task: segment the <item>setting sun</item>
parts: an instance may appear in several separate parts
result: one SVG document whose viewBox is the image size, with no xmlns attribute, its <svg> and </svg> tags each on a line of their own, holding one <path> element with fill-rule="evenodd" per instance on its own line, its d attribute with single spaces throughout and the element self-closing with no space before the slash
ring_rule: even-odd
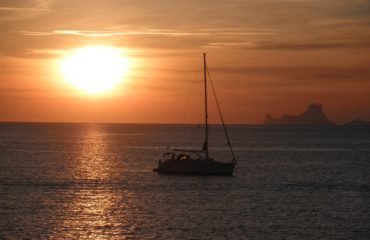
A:
<svg viewBox="0 0 370 240">
<path fill-rule="evenodd" d="M 106 46 L 90 46 L 88 47 L 80 48 L 73 51 L 61 60 L 60 67 L 64 78 L 75 87 L 84 91 L 90 94 L 96 94 L 103 93 L 117 86 L 122 81 L 128 70 L 128 59 L 122 56 L 122 50 L 117 48 Z"/>
</svg>

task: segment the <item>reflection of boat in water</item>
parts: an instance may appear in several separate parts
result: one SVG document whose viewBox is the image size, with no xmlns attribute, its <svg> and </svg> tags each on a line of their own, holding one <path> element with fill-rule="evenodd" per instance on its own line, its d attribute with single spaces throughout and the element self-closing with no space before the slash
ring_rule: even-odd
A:
<svg viewBox="0 0 370 240">
<path fill-rule="evenodd" d="M 205 102 L 205 141 L 201 150 L 174 149 L 174 152 L 167 152 L 163 154 L 163 158 L 159 160 L 158 167 L 152 170 L 155 172 L 162 174 L 176 174 L 199 175 L 232 175 L 236 164 L 236 162 L 223 119 L 213 87 L 212 80 L 211 84 L 214 96 L 215 96 L 217 105 L 222 122 L 224 130 L 232 157 L 232 160 L 228 162 L 217 161 L 209 156 L 208 141 L 209 126 L 208 125 L 208 116 L 207 83 L 207 76 L 206 53 L 203 54 L 204 68 L 204 80 Z"/>
</svg>

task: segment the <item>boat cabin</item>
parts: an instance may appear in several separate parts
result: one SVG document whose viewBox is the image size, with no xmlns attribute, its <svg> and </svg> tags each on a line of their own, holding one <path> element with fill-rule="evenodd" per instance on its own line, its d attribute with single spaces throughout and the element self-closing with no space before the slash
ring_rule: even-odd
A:
<svg viewBox="0 0 370 240">
<path fill-rule="evenodd" d="M 193 160 L 198 160 L 202 159 L 201 155 L 200 155 L 197 153 L 181 153 L 177 154 L 172 152 L 166 152 L 165 154 L 164 152 L 162 159 L 159 161 L 161 165 L 162 164 L 167 162 L 176 161 Z"/>
</svg>

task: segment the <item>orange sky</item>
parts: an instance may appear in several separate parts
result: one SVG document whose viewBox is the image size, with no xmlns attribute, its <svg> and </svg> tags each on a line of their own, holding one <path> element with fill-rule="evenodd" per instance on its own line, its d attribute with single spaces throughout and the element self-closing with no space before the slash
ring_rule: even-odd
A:
<svg viewBox="0 0 370 240">
<path fill-rule="evenodd" d="M 299 114 L 312 102 L 322 103 L 325 111 L 332 121 L 341 124 L 356 118 L 370 120 L 370 2 L 366 0 L 339 1 L 255 0 L 246 1 L 232 0 L 172 1 L 168 0 L 146 1 L 93 0 L 87 1 L 27 0 L 22 1 L 2 0 L 0 6 L 0 121 L 102 122 L 177 123 L 197 123 L 202 121 L 202 52 L 208 52 L 208 63 L 227 123 L 252 124 L 261 123 L 267 113 L 277 117 L 284 113 Z M 127 77 L 113 91 L 99 96 L 86 94 L 67 83 L 62 77 L 57 64 L 68 50 L 92 45 L 105 45 L 124 49 L 125 54 L 132 64 Z M 211 118 L 214 114 L 215 106 L 211 106 Z"/>
</svg>

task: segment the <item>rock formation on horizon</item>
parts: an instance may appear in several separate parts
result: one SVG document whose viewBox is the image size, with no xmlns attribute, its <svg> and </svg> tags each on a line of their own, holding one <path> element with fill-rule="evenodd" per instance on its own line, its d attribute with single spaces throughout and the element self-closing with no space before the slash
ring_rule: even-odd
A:
<svg viewBox="0 0 370 240">
<path fill-rule="evenodd" d="M 328 119 L 323 111 L 322 106 L 321 104 L 317 104 L 313 103 L 308 106 L 308 107 L 306 111 L 301 114 L 295 116 L 285 115 L 284 115 L 280 118 L 274 118 L 272 117 L 268 114 L 265 119 L 264 124 L 265 125 L 334 125 L 334 123 L 329 120 Z"/>
<path fill-rule="evenodd" d="M 345 125 L 350 126 L 370 126 L 370 121 L 360 120 L 362 119 L 358 119 L 354 120 L 350 122 L 345 124 Z"/>
</svg>

